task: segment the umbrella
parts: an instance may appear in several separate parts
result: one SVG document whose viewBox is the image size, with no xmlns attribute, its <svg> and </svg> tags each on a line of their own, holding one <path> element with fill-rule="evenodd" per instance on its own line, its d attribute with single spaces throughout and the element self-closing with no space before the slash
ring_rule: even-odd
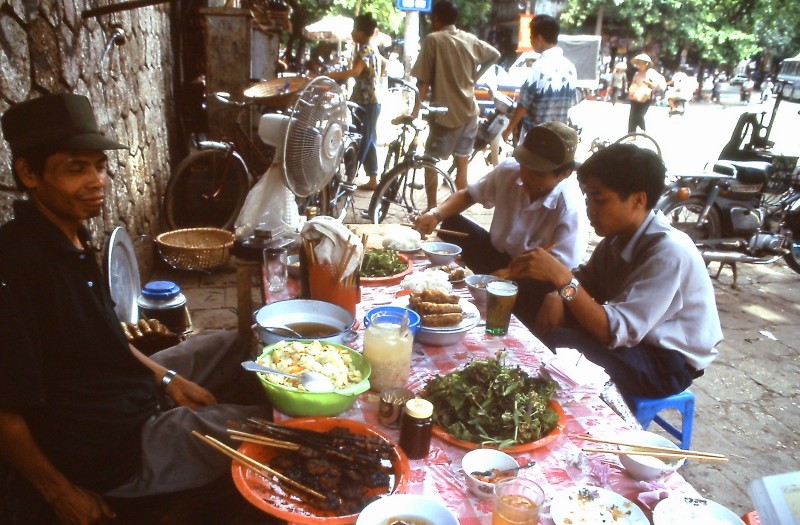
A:
<svg viewBox="0 0 800 525">
<path fill-rule="evenodd" d="M 345 16 L 329 16 L 309 25 L 304 28 L 304 34 L 306 38 L 313 40 L 318 40 L 334 42 L 338 43 L 351 40 L 351 34 L 354 23 L 353 19 Z"/>
</svg>

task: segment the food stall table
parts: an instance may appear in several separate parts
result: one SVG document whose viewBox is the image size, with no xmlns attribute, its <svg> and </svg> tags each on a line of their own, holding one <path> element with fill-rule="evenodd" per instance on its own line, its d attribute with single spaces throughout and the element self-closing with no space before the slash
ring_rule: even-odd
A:
<svg viewBox="0 0 800 525">
<path fill-rule="evenodd" d="M 548 497 L 565 488 L 586 485 L 609 489 L 640 505 L 649 514 L 648 510 L 636 499 L 641 493 L 660 488 L 692 497 L 700 497 L 697 491 L 676 472 L 660 480 L 658 487 L 635 481 L 624 470 L 615 455 L 581 453 L 582 442 L 576 436 L 587 433 L 599 436 L 612 436 L 632 428 L 598 396 L 590 396 L 577 401 L 560 401 L 566 416 L 565 426 L 543 445 L 514 455 L 520 464 L 535 460 L 535 467 L 521 471 L 520 475 L 531 479 L 541 485 Z M 519 321 L 513 317 L 506 336 L 491 336 L 485 332 L 485 322 L 470 330 L 460 343 L 444 347 L 414 343 L 411 374 L 407 387 L 416 392 L 422 388 L 427 378 L 435 374 L 446 374 L 460 368 L 474 358 L 494 357 L 499 351 L 505 351 L 507 365 L 518 365 L 532 375 L 537 375 L 546 357 L 553 354 Z M 433 436 L 430 454 L 422 460 L 410 460 L 411 473 L 406 492 L 434 497 L 442 501 L 458 518 L 462 525 L 487 525 L 491 522 L 492 500 L 480 500 L 468 493 L 461 461 L 467 450 Z M 352 408 L 338 416 L 363 422 L 378 428 L 397 444 L 400 430 L 385 428 L 378 420 L 379 395 L 371 391 L 361 395 Z M 357 310 L 357 319 L 361 320 L 370 308 L 394 302 L 402 289 L 399 285 L 388 286 L 362 287 L 362 298 Z M 358 322 L 359 337 L 352 346 L 359 350 L 363 341 L 363 322 Z M 429 265 L 424 259 L 414 257 L 415 268 L 421 270 Z M 453 292 L 465 298 L 470 298 L 468 289 L 462 285 Z M 553 523 L 545 507 L 540 522 L 547 525 Z M 276 412 L 276 422 L 289 417 Z"/>
</svg>

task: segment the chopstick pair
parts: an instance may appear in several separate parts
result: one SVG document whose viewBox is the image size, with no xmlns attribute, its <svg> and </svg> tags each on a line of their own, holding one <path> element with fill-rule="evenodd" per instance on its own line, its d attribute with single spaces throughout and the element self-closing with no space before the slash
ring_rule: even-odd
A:
<svg viewBox="0 0 800 525">
<path fill-rule="evenodd" d="M 249 469 L 266 478 L 275 477 L 278 481 L 291 487 L 300 490 L 320 499 L 326 499 L 324 495 L 289 478 L 277 471 L 243 454 L 219 441 L 211 436 L 203 435 L 193 429 L 192 434 L 227 456 L 237 463 L 244 466 Z"/>
<path fill-rule="evenodd" d="M 593 448 L 582 448 L 582 451 L 587 452 L 606 453 L 618 455 L 624 454 L 631 455 L 643 455 L 661 458 L 684 458 L 698 461 L 721 462 L 728 462 L 728 458 L 721 454 L 688 450 L 677 450 L 672 448 L 646 445 L 637 444 L 613 439 L 598 438 L 586 435 L 578 435 L 578 439 L 586 441 L 608 444 L 612 444 L 620 446 L 631 447 L 629 450 Z"/>
<path fill-rule="evenodd" d="M 458 237 L 463 237 L 465 238 L 469 236 L 469 234 L 462 232 L 451 230 L 439 228 L 434 228 L 432 231 L 439 233 L 443 233 Z M 402 226 L 414 228 L 414 225 L 409 223 L 402 223 Z"/>
</svg>

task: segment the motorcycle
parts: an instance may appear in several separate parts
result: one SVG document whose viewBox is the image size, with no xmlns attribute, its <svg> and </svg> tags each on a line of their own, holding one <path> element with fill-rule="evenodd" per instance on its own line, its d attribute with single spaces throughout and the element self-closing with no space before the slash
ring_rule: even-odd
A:
<svg viewBox="0 0 800 525">
<path fill-rule="evenodd" d="M 774 144 L 768 139 L 782 96 L 781 87 L 769 122 L 764 122 L 766 114 L 745 113 L 740 116 L 730 140 L 710 169 L 698 174 L 680 175 L 671 183 L 656 205 L 672 222 L 673 226 L 685 232 L 694 240 L 706 263 L 717 262 L 732 265 L 736 285 L 736 263 L 768 264 L 783 258 L 791 269 L 800 274 L 800 170 L 797 165 L 798 157 L 782 155 L 772 150 Z"/>
</svg>

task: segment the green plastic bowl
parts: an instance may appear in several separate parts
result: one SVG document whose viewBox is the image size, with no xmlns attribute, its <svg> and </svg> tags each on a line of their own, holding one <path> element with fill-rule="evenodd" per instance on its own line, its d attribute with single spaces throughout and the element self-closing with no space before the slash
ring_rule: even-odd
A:
<svg viewBox="0 0 800 525">
<path fill-rule="evenodd" d="M 257 374 L 260 381 L 274 407 L 287 415 L 298 417 L 307 416 L 335 416 L 349 409 L 355 402 L 360 394 L 366 391 L 370 388 L 369 378 L 371 373 L 371 367 L 368 361 L 358 352 L 344 345 L 322 342 L 329 345 L 347 350 L 350 354 L 357 369 L 361 372 L 363 380 L 342 390 L 329 393 L 322 393 L 300 392 L 268 381 L 263 373 Z M 275 348 L 276 344 L 266 346 L 257 361 L 270 354 Z"/>
</svg>

